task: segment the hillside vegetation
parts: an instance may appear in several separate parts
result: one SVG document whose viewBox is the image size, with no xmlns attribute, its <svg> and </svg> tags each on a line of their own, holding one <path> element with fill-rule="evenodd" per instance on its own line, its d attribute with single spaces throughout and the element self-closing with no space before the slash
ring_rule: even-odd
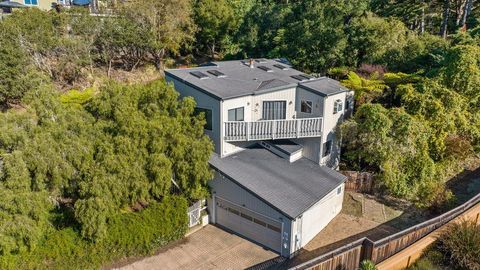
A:
<svg viewBox="0 0 480 270">
<path fill-rule="evenodd" d="M 462 169 L 463 161 L 480 151 L 480 12 L 477 1 L 424 1 L 344 0 L 340 1 L 230 0 L 132 0 L 112 7 L 114 12 L 111 16 L 91 16 L 83 9 L 44 12 L 36 9 L 18 10 L 0 22 L 0 230 L 0 268 L 20 269 L 57 268 L 96 268 L 112 260 L 147 253 L 183 235 L 186 229 L 186 208 L 189 202 L 208 196 L 207 181 L 212 177 L 207 161 L 214 146 L 203 134 L 204 118 L 193 114 L 195 105 L 192 99 L 178 100 L 178 94 L 160 78 L 163 68 L 194 65 L 210 60 L 283 57 L 304 72 L 333 77 L 356 92 L 355 115 L 338 130 L 343 140 L 343 168 L 375 172 L 384 192 L 424 207 L 448 205 L 454 198 L 445 186 L 445 180 Z"/>
</svg>

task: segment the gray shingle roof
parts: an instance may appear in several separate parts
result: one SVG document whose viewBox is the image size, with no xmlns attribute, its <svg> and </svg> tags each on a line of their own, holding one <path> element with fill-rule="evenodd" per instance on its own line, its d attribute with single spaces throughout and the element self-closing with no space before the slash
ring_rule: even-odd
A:
<svg viewBox="0 0 480 270">
<path fill-rule="evenodd" d="M 347 91 L 349 91 L 349 89 L 343 86 L 340 82 L 330 78 L 325 77 L 321 77 L 321 78 L 300 83 L 300 87 L 319 94 L 323 96 L 328 96 L 340 93 Z"/>
<path fill-rule="evenodd" d="M 294 87 L 300 84 L 306 84 L 317 79 L 302 82 L 290 76 L 305 74 L 294 69 L 285 61 L 277 59 L 265 59 L 262 63 L 254 62 L 254 68 L 250 68 L 247 60 L 222 61 L 210 63 L 204 66 L 192 68 L 166 70 L 165 75 L 195 87 L 219 99 L 228 99 L 242 96 L 258 94 L 266 92 Z M 200 79 L 190 73 L 200 71 L 209 77 L 205 79 Z M 217 70 L 225 74 L 225 77 L 217 77 L 209 73 L 212 70 Z M 263 70 L 258 66 L 264 66 L 272 70 L 270 72 Z M 289 69 L 284 69 L 274 66 L 280 64 Z M 330 88 L 325 90 L 325 92 L 331 92 Z M 330 83 L 326 86 L 330 87 Z"/>
<path fill-rule="evenodd" d="M 325 166 L 320 166 L 307 159 L 302 158 L 292 163 L 278 156 L 258 145 L 255 145 L 243 151 L 221 159 L 217 154 L 213 154 L 209 162 L 212 167 L 244 188 L 248 190 L 262 200 L 287 216 L 293 219 L 299 216 L 346 180 L 346 177 L 335 171 Z"/>
</svg>

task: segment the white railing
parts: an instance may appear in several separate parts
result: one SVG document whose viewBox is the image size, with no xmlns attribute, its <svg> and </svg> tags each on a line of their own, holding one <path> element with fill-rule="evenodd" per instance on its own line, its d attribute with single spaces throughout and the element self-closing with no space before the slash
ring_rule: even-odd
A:
<svg viewBox="0 0 480 270">
<path fill-rule="evenodd" d="M 262 120 L 253 122 L 235 121 L 231 121 L 225 122 L 224 129 L 224 139 L 227 141 L 245 141 L 258 140 L 281 139 L 293 138 L 312 137 L 321 137 L 322 125 L 323 118 L 319 117 L 317 118 L 305 118 L 289 120 Z"/>
</svg>

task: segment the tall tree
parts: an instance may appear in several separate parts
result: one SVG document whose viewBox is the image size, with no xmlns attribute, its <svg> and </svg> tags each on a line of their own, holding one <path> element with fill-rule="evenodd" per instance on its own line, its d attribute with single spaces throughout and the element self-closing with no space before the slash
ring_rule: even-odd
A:
<svg viewBox="0 0 480 270">
<path fill-rule="evenodd" d="M 134 0 L 123 3 L 123 16 L 126 16 L 128 19 L 138 23 L 141 27 L 148 30 L 147 34 L 144 38 L 144 42 L 148 47 L 149 52 L 154 59 L 156 66 L 159 70 L 163 68 L 163 62 L 166 56 L 170 54 L 173 55 L 177 54 L 181 48 L 193 40 L 193 35 L 195 30 L 195 26 L 193 22 L 193 14 L 192 1 L 188 0 Z"/>
</svg>

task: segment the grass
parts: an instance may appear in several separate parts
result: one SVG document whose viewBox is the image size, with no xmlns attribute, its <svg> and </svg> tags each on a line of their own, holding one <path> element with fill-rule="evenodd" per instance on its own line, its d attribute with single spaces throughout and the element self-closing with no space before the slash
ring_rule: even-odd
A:
<svg viewBox="0 0 480 270">
<path fill-rule="evenodd" d="M 357 217 L 361 217 L 363 216 L 362 203 L 362 197 L 355 193 L 345 192 L 342 210 L 343 213 L 349 215 Z"/>
</svg>

